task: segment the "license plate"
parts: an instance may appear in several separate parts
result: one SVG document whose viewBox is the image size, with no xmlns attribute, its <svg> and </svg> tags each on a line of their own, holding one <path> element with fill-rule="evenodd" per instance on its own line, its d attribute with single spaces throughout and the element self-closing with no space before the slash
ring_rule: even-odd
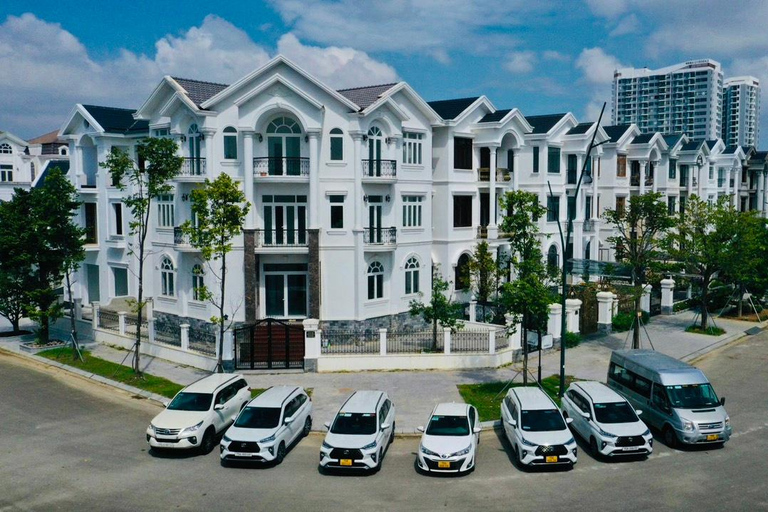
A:
<svg viewBox="0 0 768 512">
<path fill-rule="evenodd" d="M 718 434 L 711 434 L 706 436 L 706 440 L 709 441 L 714 441 L 718 440 L 719 436 Z"/>
<path fill-rule="evenodd" d="M 253 453 L 249 453 L 233 452 L 232 455 L 238 457 L 253 457 L 254 455 Z"/>
<path fill-rule="evenodd" d="M 340 465 L 343 466 L 352 466 L 352 460 L 350 459 L 340 459 Z"/>
<path fill-rule="evenodd" d="M 450 461 L 438 461 L 437 466 L 438 464 L 438 468 L 443 469 L 450 469 L 451 465 Z"/>
<path fill-rule="evenodd" d="M 623 450 L 621 451 L 634 451 L 638 449 L 634 447 L 625 447 L 621 449 Z"/>
<path fill-rule="evenodd" d="M 557 463 L 558 461 L 558 456 L 546 456 L 545 461 L 547 463 Z"/>
<path fill-rule="evenodd" d="M 175 443 L 166 442 L 158 441 L 157 443 L 158 447 L 171 448 L 173 448 L 177 446 L 177 444 Z"/>
</svg>

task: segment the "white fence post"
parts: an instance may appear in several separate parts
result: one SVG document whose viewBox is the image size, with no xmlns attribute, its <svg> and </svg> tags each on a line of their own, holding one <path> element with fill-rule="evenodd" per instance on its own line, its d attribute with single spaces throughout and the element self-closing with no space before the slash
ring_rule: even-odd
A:
<svg viewBox="0 0 768 512">
<path fill-rule="evenodd" d="M 661 315 L 672 315 L 674 312 L 674 294 L 675 282 L 672 278 L 662 279 L 660 283 L 661 287 Z"/>
<path fill-rule="evenodd" d="M 643 286 L 643 292 L 641 298 L 641 310 L 645 312 L 650 312 L 650 303 L 652 288 L 651 284 L 647 284 Z"/>
<path fill-rule="evenodd" d="M 91 303 L 92 307 L 92 329 L 96 330 L 99 326 L 99 316 L 100 306 L 99 302 L 93 302 Z"/>
<path fill-rule="evenodd" d="M 619 303 L 618 294 L 614 293 L 612 293 L 613 297 L 612 310 L 612 317 L 615 317 L 618 313 Z"/>
<path fill-rule="evenodd" d="M 180 337 L 181 349 L 185 351 L 189 350 L 189 331 L 190 325 L 185 323 L 179 325 L 180 331 Z"/>
<path fill-rule="evenodd" d="M 489 353 L 493 355 L 496 351 L 496 331 L 492 330 L 488 330 L 489 346 Z"/>
<path fill-rule="evenodd" d="M 119 334 L 124 335 L 126 334 L 126 318 L 127 312 L 123 311 L 119 311 L 121 312 L 118 312 L 118 330 Z"/>
<path fill-rule="evenodd" d="M 580 299 L 566 299 L 566 312 L 567 318 L 566 325 L 569 332 L 576 333 L 578 334 L 580 332 L 579 321 L 579 317 L 580 309 L 582 302 Z"/>
<path fill-rule="evenodd" d="M 220 353 L 220 334 L 219 329 L 215 330 L 215 356 L 217 360 L 218 360 Z"/>
<path fill-rule="evenodd" d="M 451 352 L 451 329 L 447 327 L 443 327 L 444 341 L 444 354 L 450 354 Z"/>
<path fill-rule="evenodd" d="M 598 305 L 598 328 L 600 332 L 607 333 L 612 333 L 612 309 L 613 295 L 611 292 L 601 291 L 596 293 Z"/>
<path fill-rule="evenodd" d="M 74 309 L 74 315 L 77 320 L 82 320 L 82 299 L 80 298 L 75 298 L 72 302 L 72 306 Z"/>
<path fill-rule="evenodd" d="M 380 328 L 379 331 L 380 354 L 381 355 L 387 355 L 387 328 Z"/>
<path fill-rule="evenodd" d="M 232 370 L 225 370 L 228 371 L 234 371 L 234 361 L 235 357 L 234 350 L 234 333 L 231 329 L 224 332 L 224 336 L 223 351 L 223 356 L 222 361 L 225 362 L 230 361 L 231 366 Z"/>
<path fill-rule="evenodd" d="M 305 350 L 304 363 L 305 371 L 317 371 L 317 362 L 321 355 L 321 345 L 322 333 L 319 327 L 319 319 L 306 319 L 301 323 L 303 323 L 305 335 Z"/>
<path fill-rule="evenodd" d="M 561 339 L 561 317 L 564 313 L 562 310 L 562 304 L 549 304 L 549 313 L 547 331 L 553 335 L 553 341 Z"/>
<path fill-rule="evenodd" d="M 476 318 L 477 302 L 476 300 L 471 300 L 469 304 L 469 322 L 473 322 L 472 323 L 476 322 Z"/>
<path fill-rule="evenodd" d="M 153 343 L 154 343 L 156 338 L 155 325 L 155 318 L 148 318 L 147 321 L 147 329 L 148 333 L 147 333 L 149 341 Z"/>
</svg>

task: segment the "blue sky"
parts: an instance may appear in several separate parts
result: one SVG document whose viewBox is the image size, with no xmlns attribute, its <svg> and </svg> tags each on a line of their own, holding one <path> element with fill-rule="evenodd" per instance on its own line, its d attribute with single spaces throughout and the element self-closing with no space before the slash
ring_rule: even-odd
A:
<svg viewBox="0 0 768 512">
<path fill-rule="evenodd" d="M 59 127 L 75 102 L 139 107 L 163 74 L 230 83 L 280 52 L 331 85 L 340 88 L 406 79 L 426 100 L 486 94 L 498 108 L 518 107 L 528 115 L 572 110 L 582 120 L 595 119 L 602 101 L 607 101 L 610 116 L 610 86 L 613 69 L 620 66 L 659 67 L 690 59 L 713 58 L 723 63 L 726 76 L 753 74 L 768 85 L 768 34 L 763 25 L 768 16 L 768 2 L 761 0 L 730 1 L 706 0 L 559 0 L 550 1 L 396 0 L 384 3 L 355 0 L 279 0 L 239 2 L 163 2 L 139 0 L 132 2 L 3 1 L 0 9 L 0 128 L 29 138 Z M 768 116 L 762 115 L 762 133 L 768 128 Z"/>
</svg>

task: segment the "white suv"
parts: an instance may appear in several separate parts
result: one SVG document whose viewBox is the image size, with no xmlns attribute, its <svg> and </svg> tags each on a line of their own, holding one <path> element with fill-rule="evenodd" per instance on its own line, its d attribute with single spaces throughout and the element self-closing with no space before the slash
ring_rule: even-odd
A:
<svg viewBox="0 0 768 512">
<path fill-rule="evenodd" d="M 177 394 L 164 411 L 154 418 L 147 429 L 146 434 L 147 441 L 152 448 L 184 449 L 197 448 L 203 453 L 210 453 L 215 446 L 216 436 L 227 428 L 250 399 L 251 391 L 243 377 L 236 374 L 214 374 L 197 381 L 183 389 Z"/>
<path fill-rule="evenodd" d="M 652 453 L 652 435 L 645 423 L 638 418 L 639 411 L 635 411 L 628 401 L 604 384 L 597 382 L 580 381 L 571 384 L 562 401 L 563 413 L 573 419 L 571 426 L 590 446 L 592 453 L 596 456 L 613 456 L 648 455 Z"/>
<path fill-rule="evenodd" d="M 475 468 L 477 447 L 481 430 L 477 410 L 472 406 L 461 403 L 443 403 L 436 406 L 431 415 L 427 427 L 418 427 L 419 431 L 423 432 L 417 458 L 418 469 L 431 472 L 451 472 L 456 473 L 467 472 Z"/>
<path fill-rule="evenodd" d="M 272 462 L 279 464 L 283 461 L 287 448 L 300 438 L 308 435 L 312 426 L 312 403 L 304 389 L 294 386 L 271 387 L 249 402 L 223 437 L 220 446 L 222 462 L 238 460 Z"/>
<path fill-rule="evenodd" d="M 324 424 L 329 429 L 320 451 L 320 467 L 325 468 L 334 468 L 376 470 L 380 469 L 385 451 L 394 438 L 395 424 L 395 407 L 384 391 L 356 391 L 343 404 L 332 423 Z"/>
<path fill-rule="evenodd" d="M 534 465 L 568 465 L 572 467 L 577 462 L 577 445 L 567 426 L 572 420 L 566 420 L 551 398 L 538 387 L 517 387 L 509 390 L 501 405 L 501 415 L 505 433 L 520 464 L 525 466 Z"/>
</svg>

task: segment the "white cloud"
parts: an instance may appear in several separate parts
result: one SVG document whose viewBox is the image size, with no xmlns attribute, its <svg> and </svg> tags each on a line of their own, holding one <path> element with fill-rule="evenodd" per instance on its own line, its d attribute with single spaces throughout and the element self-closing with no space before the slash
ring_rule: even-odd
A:
<svg viewBox="0 0 768 512">
<path fill-rule="evenodd" d="M 532 71 L 536 61 L 536 54 L 531 51 L 521 51 L 509 54 L 504 64 L 504 68 L 511 72 L 524 74 Z"/>
<path fill-rule="evenodd" d="M 626 66 L 622 65 L 616 57 L 608 54 L 601 48 L 597 47 L 583 50 L 575 62 L 575 66 L 582 71 L 585 81 L 592 84 L 608 84 L 612 83 L 615 70 Z"/>
<path fill-rule="evenodd" d="M 571 60 L 570 56 L 557 51 L 551 50 L 543 51 L 542 55 L 545 60 L 560 62 L 567 62 Z"/>
<path fill-rule="evenodd" d="M 509 0 L 491 5 L 485 0 L 394 0 L 386 2 L 367 2 L 356 0 L 270 0 L 285 22 L 298 37 L 323 44 L 349 46 L 369 52 L 389 51 L 410 54 L 428 54 L 443 64 L 450 61 L 450 53 L 457 50 L 484 53 L 496 49 L 509 49 L 517 43 L 511 29 L 520 24 L 535 22 L 535 14 L 556 10 L 556 6 L 524 0 Z M 485 28 L 506 29 L 489 33 Z"/>
<path fill-rule="evenodd" d="M 633 13 L 621 19 L 615 27 L 614 27 L 609 34 L 610 37 L 616 37 L 636 33 L 640 31 L 641 25 L 639 18 Z"/>
<path fill-rule="evenodd" d="M 627 0 L 585 0 L 592 12 L 596 15 L 601 17 L 612 18 L 619 16 L 627 10 L 628 6 Z"/>
<path fill-rule="evenodd" d="M 207 16 L 200 26 L 191 28 L 180 35 L 168 35 L 155 42 L 155 55 L 147 56 L 120 49 L 113 58 L 95 59 L 77 38 L 58 24 L 44 21 L 30 13 L 18 17 L 10 16 L 0 26 L 0 88 L 0 128 L 29 138 L 59 127 L 75 103 L 89 103 L 136 108 L 143 102 L 164 74 L 228 83 L 240 78 L 270 59 L 270 52 L 257 44 L 242 30 L 224 19 L 211 15 Z M 332 86 L 352 86 L 395 81 L 398 75 L 392 67 L 352 48 L 304 46 L 294 34 L 286 34 L 278 42 L 278 50 Z"/>
</svg>

